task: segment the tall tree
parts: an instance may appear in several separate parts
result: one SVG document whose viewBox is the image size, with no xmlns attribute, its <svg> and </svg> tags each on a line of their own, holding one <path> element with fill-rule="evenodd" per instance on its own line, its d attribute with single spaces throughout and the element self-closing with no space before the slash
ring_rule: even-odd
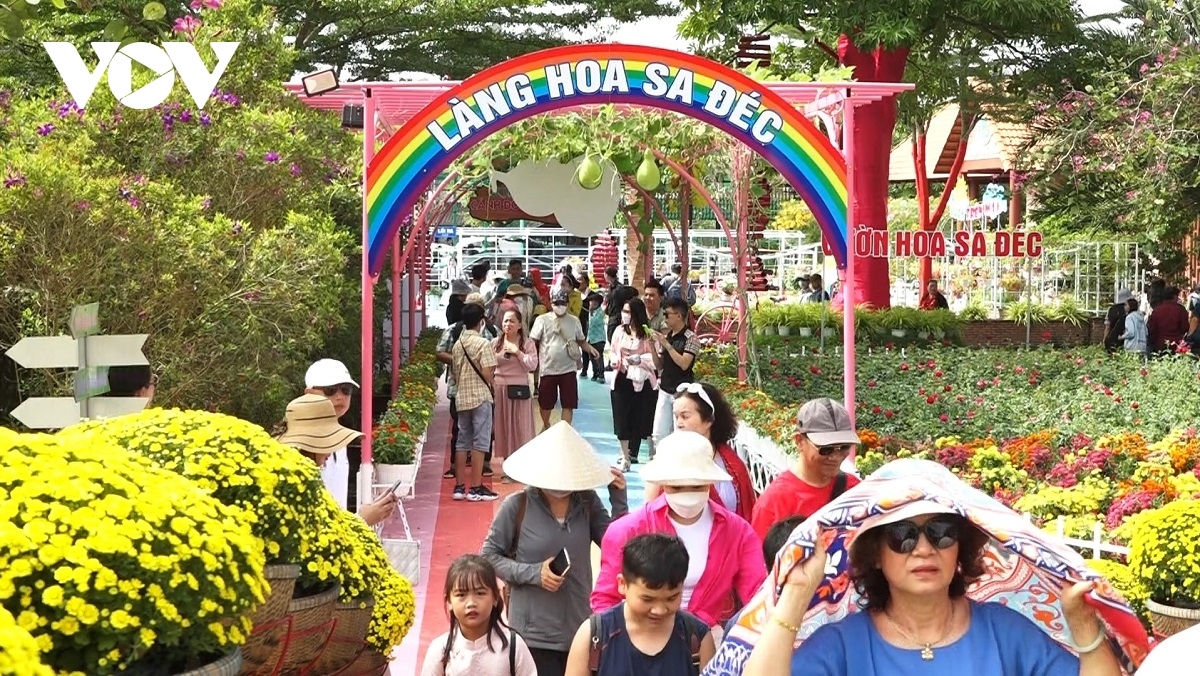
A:
<svg viewBox="0 0 1200 676">
<path fill-rule="evenodd" d="M 451 79 L 464 79 L 492 65 L 529 52 L 582 41 L 581 36 L 618 23 L 674 14 L 677 10 L 667 0 L 603 0 L 585 3 L 546 2 L 539 0 L 433 0 L 425 3 L 411 0 L 266 0 L 266 4 L 275 7 L 284 30 L 295 38 L 295 46 L 301 56 L 297 67 L 304 71 L 323 64 L 346 70 L 356 80 L 383 80 L 403 72 L 421 72 Z"/>
<path fill-rule="evenodd" d="M 1085 81 L 1069 81 L 1064 89 L 1036 91 L 1029 98 L 1026 112 L 1036 133 L 1029 146 L 1037 168 L 1029 178 L 1039 197 L 1032 213 L 1045 232 L 1101 239 L 1136 240 L 1157 260 L 1159 272 L 1166 275 L 1181 273 L 1187 255 L 1197 255 L 1195 238 L 1186 239 L 1200 214 L 1200 110 L 1195 104 L 1200 85 L 1200 9 L 1189 3 L 1140 0 L 1128 4 L 1129 17 L 1137 21 L 1130 33 L 1126 51 Z M 1183 243 L 1191 243 L 1193 250 L 1185 251 Z"/>
<path fill-rule="evenodd" d="M 1077 9 L 1071 0 L 968 0 L 950 5 L 929 0 L 895 3 L 882 0 L 804 0 L 794 3 L 761 3 L 751 0 L 682 0 L 688 14 L 682 29 L 685 35 L 696 38 L 717 54 L 730 54 L 737 37 L 749 29 L 755 32 L 785 30 L 800 33 L 806 40 L 814 64 L 827 59 L 852 69 L 856 81 L 901 82 L 911 59 L 935 61 L 936 56 L 971 45 L 995 64 L 1036 64 L 1077 41 Z M 858 108 L 852 131 L 855 135 L 853 163 L 856 171 L 858 222 L 874 229 L 887 229 L 888 159 L 897 118 L 897 101 L 889 99 Z M 857 264 L 859 296 L 853 300 L 881 307 L 890 306 L 888 267 L 885 259 L 865 259 Z"/>
<path fill-rule="evenodd" d="M 297 54 L 296 67 L 301 73 L 332 65 L 344 80 L 389 80 L 405 72 L 427 73 L 450 79 L 464 79 L 487 67 L 532 51 L 584 41 L 583 35 L 600 36 L 620 23 L 673 14 L 678 10 L 667 0 L 604 0 L 586 3 L 545 2 L 541 0 L 463 0 L 255 0 L 256 7 L 270 9 L 275 15 L 274 29 L 291 39 Z M 0 0 L 0 74 L 37 75 L 39 83 L 53 81 L 54 71 L 37 41 L 46 40 L 77 40 L 82 43 L 100 39 L 154 42 L 171 38 L 182 19 L 205 9 L 219 9 L 227 0 L 51 0 L 40 4 L 22 0 Z"/>
</svg>

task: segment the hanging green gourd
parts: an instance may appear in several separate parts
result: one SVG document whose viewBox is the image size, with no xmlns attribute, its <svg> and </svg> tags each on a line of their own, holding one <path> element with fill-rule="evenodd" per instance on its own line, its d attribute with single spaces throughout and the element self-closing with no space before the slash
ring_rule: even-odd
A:
<svg viewBox="0 0 1200 676">
<path fill-rule="evenodd" d="M 577 168 L 574 174 L 575 181 L 583 188 L 589 190 L 593 190 L 599 187 L 602 181 L 603 175 L 603 169 L 600 163 L 599 163 L 590 152 L 585 154 L 584 158 Z"/>
<path fill-rule="evenodd" d="M 635 177 L 637 183 L 643 190 L 650 191 L 656 190 L 661 185 L 661 173 L 654 159 L 654 156 L 651 150 L 647 149 L 644 153 L 642 161 L 636 172 Z"/>
</svg>

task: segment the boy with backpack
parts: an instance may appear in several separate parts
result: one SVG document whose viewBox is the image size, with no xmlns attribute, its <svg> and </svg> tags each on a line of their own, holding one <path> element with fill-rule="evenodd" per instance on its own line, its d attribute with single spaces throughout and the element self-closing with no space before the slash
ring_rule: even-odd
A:
<svg viewBox="0 0 1200 676">
<path fill-rule="evenodd" d="M 567 663 L 566 676 L 626 676 L 630 674 L 655 674 L 661 676 L 697 676 L 715 653 L 714 641 L 709 628 L 701 619 L 681 609 L 683 588 L 688 569 L 689 556 L 684 544 L 677 536 L 663 534 L 645 534 L 631 539 L 623 549 L 622 570 L 618 577 L 618 587 L 625 600 L 611 609 L 595 614 L 580 627 L 573 640 Z"/>
</svg>

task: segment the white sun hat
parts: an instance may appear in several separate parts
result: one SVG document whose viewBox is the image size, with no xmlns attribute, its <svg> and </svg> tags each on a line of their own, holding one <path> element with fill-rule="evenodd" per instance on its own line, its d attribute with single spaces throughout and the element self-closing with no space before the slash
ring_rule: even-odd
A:
<svg viewBox="0 0 1200 676">
<path fill-rule="evenodd" d="M 663 438 L 656 444 L 655 457 L 642 467 L 640 474 L 643 481 L 660 485 L 679 486 L 689 486 L 715 483 L 732 480 L 732 477 L 715 463 L 712 443 L 705 437 L 695 432 L 679 430 Z"/>
<path fill-rule="evenodd" d="M 560 421 L 526 443 L 503 462 L 503 472 L 519 483 L 538 488 L 555 491 L 587 491 L 606 486 L 614 479 L 609 465 L 579 433 L 568 423 Z"/>
</svg>

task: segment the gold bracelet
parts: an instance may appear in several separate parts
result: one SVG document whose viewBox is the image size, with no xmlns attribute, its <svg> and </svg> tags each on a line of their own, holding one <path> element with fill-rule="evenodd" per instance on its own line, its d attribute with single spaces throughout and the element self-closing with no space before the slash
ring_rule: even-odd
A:
<svg viewBox="0 0 1200 676">
<path fill-rule="evenodd" d="M 795 625 L 789 623 L 781 619 L 777 615 L 772 615 L 771 620 L 779 626 L 795 634 L 799 633 L 801 628 Z"/>
</svg>

